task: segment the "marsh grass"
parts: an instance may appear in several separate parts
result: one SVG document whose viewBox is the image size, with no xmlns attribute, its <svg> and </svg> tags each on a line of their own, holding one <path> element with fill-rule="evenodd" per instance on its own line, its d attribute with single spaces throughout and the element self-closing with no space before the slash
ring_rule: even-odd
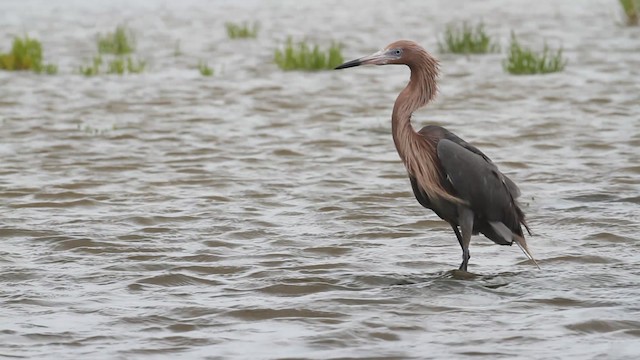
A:
<svg viewBox="0 0 640 360">
<path fill-rule="evenodd" d="M 208 77 L 213 75 L 214 74 L 214 70 L 205 62 L 204 61 L 200 61 L 198 64 L 198 69 L 200 73 L 202 76 L 206 76 Z"/>
<path fill-rule="evenodd" d="M 56 64 L 43 64 L 43 53 L 42 46 L 39 40 L 25 36 L 22 38 L 18 37 L 14 38 L 11 50 L 9 53 L 0 53 L 0 69 L 10 71 L 24 71 L 31 70 L 37 73 L 55 74 L 58 70 Z"/>
<path fill-rule="evenodd" d="M 275 49 L 274 61 L 281 69 L 286 71 L 297 70 L 315 71 L 320 70 L 332 69 L 345 62 L 341 52 L 341 45 L 333 42 L 327 50 L 321 50 L 318 45 L 311 46 L 304 41 L 294 44 L 292 40 L 288 39 L 283 49 Z"/>
<path fill-rule="evenodd" d="M 624 14 L 627 26 L 638 26 L 640 23 L 640 0 L 618 0 L 621 6 Z"/>
<path fill-rule="evenodd" d="M 103 61 L 102 57 L 101 55 L 97 55 L 92 59 L 92 63 L 88 65 L 82 65 L 79 67 L 79 71 L 82 75 L 87 76 L 94 76 L 99 74 L 101 65 L 102 65 Z"/>
<path fill-rule="evenodd" d="M 102 73 L 110 74 L 123 75 L 127 73 L 137 74 L 143 72 L 146 66 L 146 62 L 144 60 L 136 59 L 130 56 L 125 57 L 121 56 L 115 57 L 105 62 L 101 55 L 95 55 L 90 64 L 81 66 L 79 68 L 80 75 L 81 74 L 88 77 L 98 75 Z"/>
<path fill-rule="evenodd" d="M 134 58 L 131 54 L 135 51 L 135 42 L 133 34 L 128 28 L 118 25 L 114 32 L 103 35 L 99 34 L 97 37 L 97 46 L 98 54 L 94 56 L 89 64 L 80 66 L 78 70 L 83 76 L 95 76 L 101 74 L 110 74 L 123 75 L 127 73 L 133 74 L 142 73 L 146 67 L 146 61 Z"/>
<path fill-rule="evenodd" d="M 146 62 L 142 60 L 137 60 L 129 56 L 127 57 L 117 57 L 109 61 L 107 69 L 107 74 L 113 74 L 122 75 L 126 73 L 139 73 L 143 72 L 146 66 Z"/>
<path fill-rule="evenodd" d="M 101 54 L 105 54 L 124 55 L 132 53 L 135 49 L 135 40 L 131 30 L 119 24 L 114 31 L 105 35 L 99 34 L 97 40 L 98 52 Z"/>
<path fill-rule="evenodd" d="M 141 73 L 145 70 L 146 66 L 146 61 L 139 59 L 135 59 L 131 57 L 127 57 L 127 69 L 129 73 L 137 73 L 135 74 Z"/>
<path fill-rule="evenodd" d="M 37 71 L 35 72 L 39 73 L 43 72 L 49 75 L 52 75 L 57 74 L 58 70 L 58 69 L 57 65 L 53 64 L 45 64 L 42 69 L 42 71 Z"/>
<path fill-rule="evenodd" d="M 514 33 L 512 31 L 511 40 L 507 57 L 503 62 L 503 66 L 506 71 L 512 74 L 518 75 L 535 74 L 544 74 L 562 71 L 568 62 L 562 56 L 563 49 L 561 48 L 556 51 L 551 51 L 545 42 L 542 53 L 537 53 L 530 49 L 522 47 L 518 41 Z"/>
<path fill-rule="evenodd" d="M 259 27 L 258 23 L 254 22 L 251 26 L 246 22 L 239 24 L 228 22 L 225 25 L 228 37 L 231 39 L 256 38 L 258 33 Z"/>
<path fill-rule="evenodd" d="M 483 22 L 474 27 L 465 22 L 460 25 L 448 24 L 445 30 L 443 41 L 438 40 L 438 45 L 440 52 L 445 53 L 468 54 L 480 54 L 497 52 L 501 49 L 498 44 L 493 42 L 490 37 L 485 31 Z"/>
</svg>

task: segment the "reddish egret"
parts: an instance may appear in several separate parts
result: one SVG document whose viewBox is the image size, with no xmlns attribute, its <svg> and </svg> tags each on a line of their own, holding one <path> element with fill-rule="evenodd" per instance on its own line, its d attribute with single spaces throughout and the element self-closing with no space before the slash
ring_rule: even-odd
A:
<svg viewBox="0 0 640 360">
<path fill-rule="evenodd" d="M 497 166 L 482 152 L 443 127 L 430 125 L 416 132 L 412 126 L 410 120 L 413 112 L 433 99 L 437 91 L 438 61 L 417 44 L 411 41 L 402 40 L 392 43 L 384 49 L 371 55 L 347 62 L 335 68 L 341 69 L 363 65 L 381 65 L 394 64 L 407 65 L 411 72 L 409 83 L 400 93 L 395 102 L 392 114 L 392 134 L 397 151 L 407 170 L 415 197 L 421 205 L 433 211 L 441 218 L 450 224 L 462 249 L 462 262 L 459 269 L 466 272 L 470 257 L 469 248 L 471 235 L 481 233 L 498 245 L 512 245 L 515 241 L 527 257 L 537 265 L 528 248 L 523 234 L 522 225 L 530 232 L 525 221 L 525 217 L 516 200 L 520 193 L 515 183 L 498 170 Z"/>
</svg>

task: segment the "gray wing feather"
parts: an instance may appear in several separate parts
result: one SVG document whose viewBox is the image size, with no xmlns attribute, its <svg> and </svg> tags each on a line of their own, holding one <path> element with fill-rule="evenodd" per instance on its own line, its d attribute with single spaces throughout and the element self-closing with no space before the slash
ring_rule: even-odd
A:
<svg viewBox="0 0 640 360">
<path fill-rule="evenodd" d="M 427 125 L 418 132 L 427 138 L 432 134 L 441 139 L 446 139 L 479 156 L 486 161 L 486 162 L 495 166 L 490 158 L 484 154 L 481 150 L 463 140 L 453 133 L 442 127 L 433 125 Z M 513 199 L 517 199 L 520 195 L 520 191 L 516 184 L 509 178 L 505 175 L 498 171 L 497 173 L 500 180 L 501 180 L 508 190 Z"/>
<path fill-rule="evenodd" d="M 490 221 L 504 221 L 517 223 L 517 219 L 505 219 L 513 216 L 514 198 L 512 188 L 517 189 L 511 180 L 505 180 L 505 177 L 498 169 L 484 154 L 477 152 L 448 139 L 441 139 L 437 146 L 437 154 L 450 182 L 460 198 L 468 202 L 474 212 Z"/>
<path fill-rule="evenodd" d="M 495 166 L 490 158 L 484 154 L 481 150 L 463 140 L 454 134 L 448 131 L 444 133 L 445 138 L 480 156 L 487 162 Z M 499 177 L 509 191 L 514 200 L 520 196 L 520 191 L 516 184 L 509 178 L 505 175 L 498 171 Z"/>
</svg>

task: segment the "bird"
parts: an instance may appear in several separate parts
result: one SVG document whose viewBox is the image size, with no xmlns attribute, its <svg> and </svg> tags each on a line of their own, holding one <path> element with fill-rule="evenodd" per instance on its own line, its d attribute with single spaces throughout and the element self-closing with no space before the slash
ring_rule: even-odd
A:
<svg viewBox="0 0 640 360">
<path fill-rule="evenodd" d="M 511 245 L 515 242 L 529 259 L 539 268 L 527 245 L 523 231 L 523 227 L 532 235 L 525 219 L 525 215 L 517 201 L 520 191 L 516 184 L 498 169 L 497 165 L 480 150 L 443 127 L 429 124 L 417 132 L 412 125 L 411 119 L 413 112 L 429 103 L 436 96 L 439 73 L 439 61 L 416 42 L 408 40 L 398 40 L 378 52 L 338 65 L 335 70 L 365 65 L 407 65 L 410 70 L 410 80 L 398 96 L 393 107 L 391 119 L 392 137 L 399 156 L 405 166 L 416 200 L 424 207 L 431 210 L 450 225 L 462 249 L 462 262 L 458 269 L 467 272 L 470 255 L 469 249 L 471 236 L 481 234 L 499 245 Z"/>
</svg>

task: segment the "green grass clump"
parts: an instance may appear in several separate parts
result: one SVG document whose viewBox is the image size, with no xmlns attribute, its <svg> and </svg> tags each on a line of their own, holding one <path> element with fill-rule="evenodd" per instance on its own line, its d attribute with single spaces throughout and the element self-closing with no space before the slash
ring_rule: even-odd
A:
<svg viewBox="0 0 640 360">
<path fill-rule="evenodd" d="M 82 64 L 79 68 L 79 71 L 82 75 L 87 76 L 94 76 L 99 74 L 101 65 L 102 65 L 103 61 L 102 57 L 101 55 L 97 55 L 92 59 L 92 63 L 89 65 L 83 66 Z"/>
<path fill-rule="evenodd" d="M 480 23 L 474 27 L 465 22 L 460 26 L 450 24 L 446 26 L 443 42 L 438 42 L 439 51 L 445 53 L 470 54 L 479 54 L 490 53 L 499 51 L 499 44 L 492 42 L 490 37 L 486 33 L 484 29 L 484 24 Z"/>
<path fill-rule="evenodd" d="M 201 75 L 204 76 L 211 76 L 214 74 L 214 70 L 210 67 L 209 67 L 207 63 L 203 61 L 200 61 L 198 65 L 198 69 Z"/>
<path fill-rule="evenodd" d="M 522 47 L 516 38 L 515 34 L 512 32 L 510 45 L 507 59 L 503 61 L 503 66 L 506 71 L 512 74 L 520 75 L 531 74 L 542 74 L 562 71 L 568 62 L 562 58 L 562 47 L 554 52 L 550 50 L 545 42 L 542 53 L 537 53 L 527 48 Z"/>
<path fill-rule="evenodd" d="M 39 40 L 26 36 L 23 38 L 16 37 L 13 42 L 11 51 L 8 54 L 0 53 L 0 69 L 10 71 L 20 71 L 31 70 L 37 73 L 42 73 L 53 74 L 57 73 L 57 66 L 52 64 L 44 64 L 42 46 Z"/>
<path fill-rule="evenodd" d="M 259 27 L 257 23 L 252 23 L 251 27 L 245 22 L 241 24 L 237 24 L 229 22 L 228 21 L 225 25 L 229 39 L 252 38 L 256 38 L 258 31 Z"/>
<path fill-rule="evenodd" d="M 79 67 L 79 72 L 83 75 L 89 77 L 98 75 L 102 73 L 110 74 L 123 75 L 127 73 L 142 73 L 146 66 L 146 62 L 143 60 L 135 59 L 130 56 L 124 57 L 118 56 L 111 59 L 105 63 L 101 55 L 95 55 L 90 64 Z M 106 63 L 106 68 L 102 66 Z"/>
<path fill-rule="evenodd" d="M 132 53 L 135 48 L 133 33 L 130 30 L 123 26 L 117 26 L 114 32 L 103 35 L 98 34 L 98 51 L 102 54 L 108 54 L 123 55 Z"/>
<path fill-rule="evenodd" d="M 107 72 L 108 74 L 112 74 L 123 75 L 125 72 L 126 68 L 126 64 L 125 59 L 121 57 L 117 57 L 117 58 L 110 60 L 107 67 Z"/>
<path fill-rule="evenodd" d="M 297 70 L 305 70 L 310 71 L 332 69 L 345 62 L 341 52 L 341 45 L 334 43 L 325 51 L 321 50 L 316 44 L 312 47 L 303 41 L 294 45 L 291 39 L 288 39 L 284 49 L 276 49 L 274 57 L 274 61 L 281 69 L 286 71 Z"/>
<path fill-rule="evenodd" d="M 107 74 L 113 74 L 122 75 L 126 73 L 139 73 L 143 72 L 146 65 L 146 62 L 142 60 L 136 60 L 129 56 L 127 57 L 117 57 L 109 61 L 107 69 Z"/>
<path fill-rule="evenodd" d="M 144 60 L 136 59 L 129 54 L 133 53 L 135 49 L 134 38 L 132 32 L 124 26 L 117 26 L 114 32 L 103 35 L 98 34 L 97 43 L 98 54 L 94 56 L 92 60 L 89 64 L 79 66 L 79 72 L 85 76 L 95 76 L 101 73 L 123 75 L 127 73 L 140 73 L 144 71 L 146 67 L 146 63 Z"/>
<path fill-rule="evenodd" d="M 640 0 L 619 0 L 619 1 L 625 16 L 627 26 L 635 26 L 639 25 L 640 21 Z"/>
<path fill-rule="evenodd" d="M 129 73 L 137 73 L 135 74 L 141 73 L 145 70 L 146 66 L 146 61 L 138 59 L 137 60 L 130 57 L 128 57 L 127 60 L 127 69 Z"/>
<path fill-rule="evenodd" d="M 117 57 L 109 61 L 107 69 L 107 74 L 115 74 L 122 75 L 126 73 L 139 73 L 143 72 L 146 66 L 146 62 L 142 60 L 137 60 L 129 56 L 127 57 Z"/>
<path fill-rule="evenodd" d="M 46 64 L 40 69 L 42 70 L 36 70 L 37 73 L 39 73 L 43 72 L 49 75 L 53 75 L 57 73 L 58 72 L 58 68 L 57 65 L 53 64 Z"/>
</svg>

